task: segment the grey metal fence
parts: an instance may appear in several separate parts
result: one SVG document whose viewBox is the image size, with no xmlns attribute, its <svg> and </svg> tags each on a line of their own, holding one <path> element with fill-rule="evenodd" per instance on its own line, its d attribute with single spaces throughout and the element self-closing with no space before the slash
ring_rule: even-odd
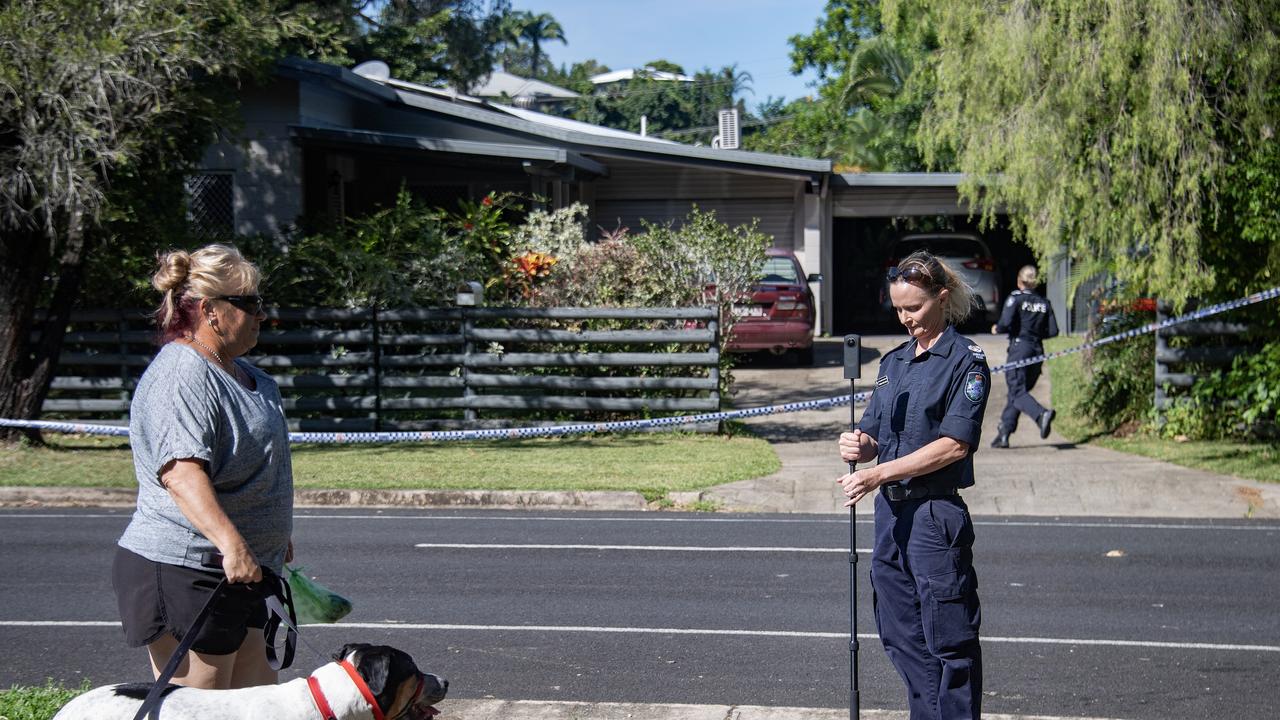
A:
<svg viewBox="0 0 1280 720">
<path fill-rule="evenodd" d="M 719 326 L 716 308 L 545 308 L 453 307 L 385 310 L 273 309 L 248 359 L 273 376 L 280 386 L 293 430 L 413 430 L 488 427 L 719 410 Z M 46 415 L 123 422 L 137 381 L 155 351 L 149 317 L 145 311 L 105 310 L 74 313 L 57 375 L 42 409 Z"/>
<path fill-rule="evenodd" d="M 1155 386 L 1154 405 L 1159 411 L 1167 408 L 1174 400 L 1169 391 L 1175 388 L 1186 390 L 1195 384 L 1200 370 L 1230 367 L 1235 357 L 1249 350 L 1240 340 L 1250 331 L 1246 324 L 1220 321 L 1199 321 L 1184 323 L 1157 331 L 1155 341 Z M 1169 318 L 1170 308 L 1165 302 L 1157 302 L 1156 321 L 1161 322 Z M 1176 345 L 1169 341 L 1174 338 L 1190 339 Z"/>
</svg>

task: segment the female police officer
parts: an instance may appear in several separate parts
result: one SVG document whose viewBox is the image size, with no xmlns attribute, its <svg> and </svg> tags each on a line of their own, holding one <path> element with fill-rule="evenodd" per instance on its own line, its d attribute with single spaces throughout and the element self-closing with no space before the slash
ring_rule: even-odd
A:
<svg viewBox="0 0 1280 720">
<path fill-rule="evenodd" d="M 1038 282 L 1038 273 L 1033 265 L 1021 267 L 1017 277 L 1018 289 L 1009 295 L 998 322 L 992 326 L 992 333 L 1007 333 L 1009 338 L 1008 359 L 1010 363 L 1044 354 L 1042 340 L 1058 336 L 1059 331 L 1050 301 L 1034 292 Z M 1037 363 L 1024 367 L 1008 369 L 1005 374 L 1008 387 L 1008 397 L 996 435 L 991 444 L 992 448 L 1008 448 L 1010 435 L 1016 430 L 1020 412 L 1034 419 L 1039 429 L 1041 439 L 1048 438 L 1055 411 L 1043 407 L 1030 393 L 1041 373 L 1042 364 Z"/>
<path fill-rule="evenodd" d="M 930 254 L 920 252 L 907 257 L 889 271 L 892 306 L 912 338 L 882 357 L 873 395 L 856 430 L 840 435 L 839 448 L 845 461 L 879 460 L 877 464 L 839 478 L 851 506 L 878 488 L 875 504 L 875 537 L 871 573 L 877 627 L 886 652 L 906 684 L 911 718 L 976 718 L 980 715 L 981 675 L 977 581 L 972 564 L 973 526 L 959 490 L 974 485 L 973 454 L 978 445 L 991 376 L 982 348 L 957 333 L 953 326 L 969 314 L 973 293 L 954 272 Z"/>
</svg>

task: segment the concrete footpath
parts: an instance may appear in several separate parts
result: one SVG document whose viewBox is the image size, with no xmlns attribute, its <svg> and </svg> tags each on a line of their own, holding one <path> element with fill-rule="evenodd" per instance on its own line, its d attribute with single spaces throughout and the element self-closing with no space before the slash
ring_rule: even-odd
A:
<svg viewBox="0 0 1280 720">
<path fill-rule="evenodd" d="M 585 703 L 484 700 L 446 701 L 448 709 L 440 715 L 441 719 L 484 720 L 849 720 L 849 709 L 672 704 Z M 907 711 L 862 709 L 859 716 L 866 720 L 910 720 Z M 1051 716 L 983 713 L 986 720 L 1060 720 Z M 1076 717 L 1070 720 L 1102 720 Z"/>
<path fill-rule="evenodd" d="M 978 486 L 963 493 L 973 515 L 1087 516 L 1125 518 L 1154 517 L 1200 519 L 1280 518 L 1280 488 L 1094 447 L 1077 446 L 1054 434 L 1042 440 L 1035 425 L 1024 418 L 1006 450 L 988 448 L 1007 395 L 1003 376 L 995 376 L 984 425 L 983 446 L 975 457 Z M 849 408 L 752 418 L 746 423 L 775 446 L 783 467 L 774 475 L 719 486 L 700 493 L 679 493 L 677 502 L 713 501 L 725 510 L 786 513 L 846 513 L 836 478 L 846 470 L 836 452 L 835 437 L 849 424 Z M 485 699 L 443 701 L 444 719 L 477 720 L 845 720 L 848 709 L 697 705 L 551 702 Z M 639 494 L 627 492 L 353 491 L 299 491 L 298 506 L 348 506 L 618 510 L 645 510 L 647 504 Z M 850 392 L 842 374 L 840 341 L 832 339 L 819 342 L 815 367 L 801 369 L 761 361 L 736 370 L 737 386 L 732 405 L 744 408 L 829 397 Z M 132 506 L 134 491 L 0 488 L 0 506 Z M 871 388 L 881 354 L 901 342 L 901 336 L 865 336 L 860 391 Z M 988 335 L 973 338 L 985 349 L 992 367 L 1005 362 L 1004 339 Z M 869 720 L 906 720 L 906 711 L 864 710 L 860 715 Z M 986 715 L 994 720 L 1047 720 L 1047 716 Z M 1046 377 L 1033 393 L 1047 406 L 1049 388 Z"/>
</svg>

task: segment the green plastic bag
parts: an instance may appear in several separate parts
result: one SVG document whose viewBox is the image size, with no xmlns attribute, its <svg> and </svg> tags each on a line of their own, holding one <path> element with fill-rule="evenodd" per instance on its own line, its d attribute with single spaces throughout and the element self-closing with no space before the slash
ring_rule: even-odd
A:
<svg viewBox="0 0 1280 720">
<path fill-rule="evenodd" d="M 304 568 L 300 567 L 296 568 L 286 565 L 288 573 L 287 581 L 291 591 L 298 622 L 302 624 L 334 623 L 352 611 L 352 605 L 350 601 L 318 583 L 304 574 Z"/>
</svg>

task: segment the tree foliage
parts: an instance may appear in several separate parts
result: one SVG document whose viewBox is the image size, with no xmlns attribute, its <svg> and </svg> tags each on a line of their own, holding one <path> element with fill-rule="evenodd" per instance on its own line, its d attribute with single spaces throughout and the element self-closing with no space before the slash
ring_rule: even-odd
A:
<svg viewBox="0 0 1280 720">
<path fill-rule="evenodd" d="M 597 88 L 589 82 L 587 73 L 596 74 L 609 71 L 593 60 L 574 65 L 570 70 L 548 76 L 548 81 L 559 82 L 583 95 L 566 109 L 573 119 L 639 133 L 641 115 L 646 118 L 648 133 L 692 144 L 708 144 L 718 131 L 718 114 L 721 109 L 738 108 L 741 123 L 751 118 L 741 96 L 751 91 L 752 76 L 735 63 L 716 70 L 704 68 L 693 75 L 690 80 L 673 80 L 657 76 L 659 72 L 684 75 L 686 70 L 674 63 L 660 59 L 649 62 L 632 79 Z"/>
<path fill-rule="evenodd" d="M 1280 5 L 1262 0 L 1204 3 L 1193 0 L 1049 0 L 985 3 L 957 0 L 891 0 L 884 5 L 888 29 L 911 42 L 937 41 L 931 69 L 937 92 L 921 125 L 920 141 L 927 159 L 936 162 L 952 153 L 968 180 L 961 191 L 989 220 L 1006 210 L 1015 229 L 1042 259 L 1064 252 L 1087 274 L 1106 270 L 1132 294 L 1154 294 L 1177 303 L 1212 294 L 1225 269 L 1211 261 L 1224 242 L 1218 232 L 1249 225 L 1250 204 L 1265 201 L 1250 191 L 1246 164 L 1265 165 L 1276 122 L 1276 103 L 1268 101 L 1280 64 Z"/>
<path fill-rule="evenodd" d="M 217 127 L 233 122 L 234 103 L 225 102 L 238 81 L 266 71 L 276 54 L 309 45 L 316 27 L 299 13 L 267 0 L 196 0 L 182 4 L 156 0 L 14 0 L 0 6 L 0 299 L 0 417 L 31 417 L 39 408 L 56 364 L 68 312 L 79 294 L 90 249 L 103 239 L 104 222 L 127 221 L 175 194 L 143 192 L 194 159 Z M 37 303 L 49 309 L 38 341 L 33 344 L 31 336 Z"/>
<path fill-rule="evenodd" d="M 108 187 L 108 173 L 138 162 L 140 151 L 177 127 L 187 127 L 193 117 L 225 117 L 199 88 L 264 68 L 280 41 L 303 30 L 294 15 L 274 13 L 270 3 L 257 0 L 200 0 L 180 6 L 169 2 L 128 0 L 15 0 L 0 9 L 0 199 L 0 227 L 19 230 L 38 229 L 49 238 L 58 234 L 58 226 L 77 213 L 93 221 L 101 212 Z"/>
<path fill-rule="evenodd" d="M 435 86 L 447 85 L 465 92 L 490 73 L 497 58 L 498 48 L 505 38 L 511 15 L 509 0 L 415 0 L 390 0 L 376 5 L 380 10 L 373 16 L 365 14 L 364 6 L 374 3 L 363 2 L 355 20 L 344 25 L 346 54 L 355 62 L 380 60 L 388 64 L 394 78 Z"/>
<path fill-rule="evenodd" d="M 795 100 L 782 111 L 789 119 L 774 123 L 748 141 L 748 149 L 832 159 L 842 171 L 906 171 L 923 169 L 923 162 L 914 142 L 917 125 L 930 87 L 917 81 L 913 70 L 925 63 L 928 47 L 921 38 L 894 37 L 883 33 L 879 3 L 869 0 L 830 0 L 811 34 L 792 36 L 792 73 L 813 69 L 818 75 L 815 97 Z"/>
</svg>

